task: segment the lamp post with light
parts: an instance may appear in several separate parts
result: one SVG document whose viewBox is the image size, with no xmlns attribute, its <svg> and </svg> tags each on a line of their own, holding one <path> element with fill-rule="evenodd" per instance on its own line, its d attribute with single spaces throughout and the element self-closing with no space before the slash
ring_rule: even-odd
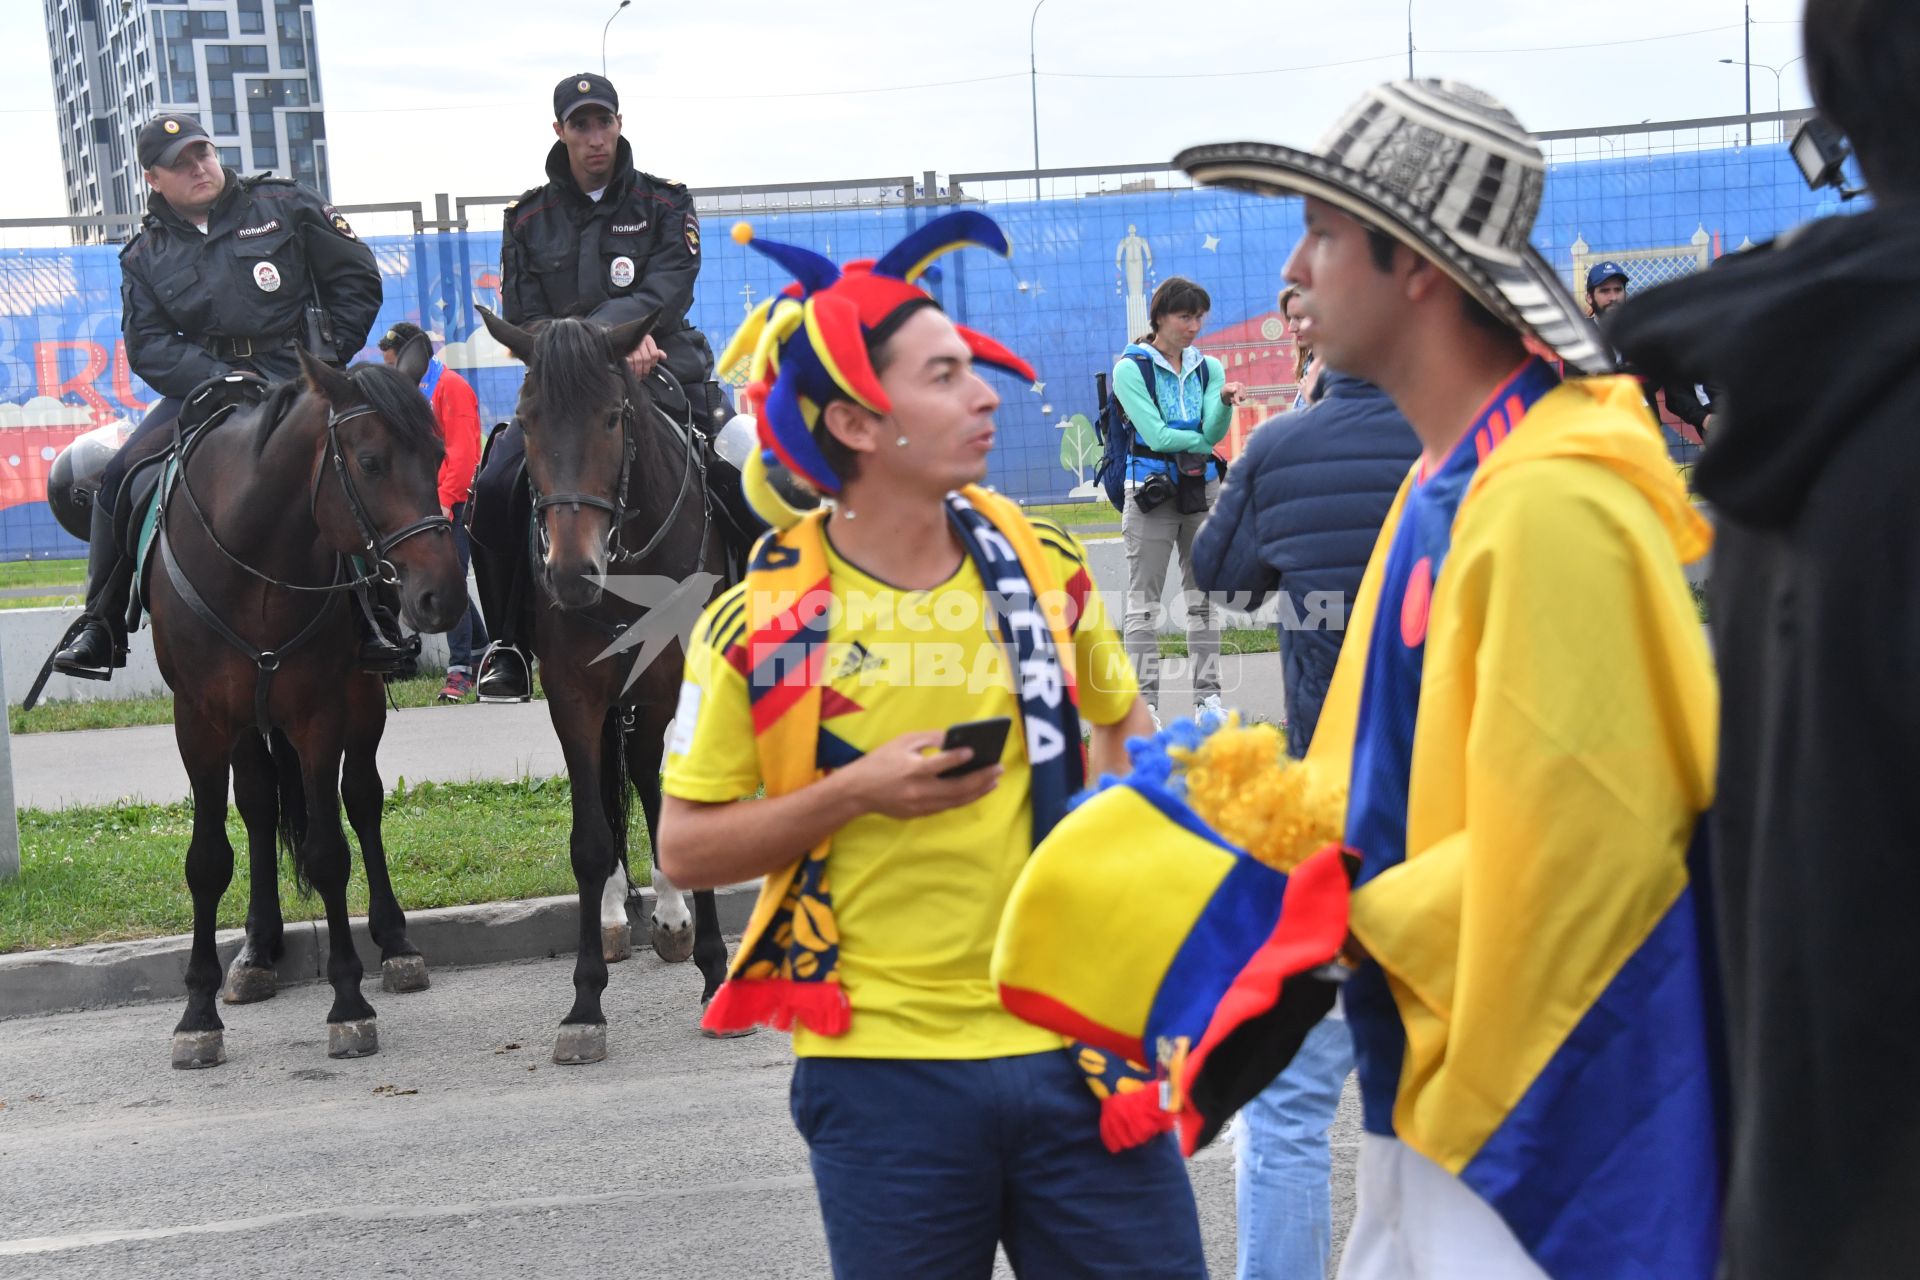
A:
<svg viewBox="0 0 1920 1280">
<path fill-rule="evenodd" d="M 606 76 L 607 66 L 607 34 L 613 20 L 630 5 L 631 0 L 621 0 L 618 5 L 603 27 L 602 52 L 602 76 Z"/>
</svg>

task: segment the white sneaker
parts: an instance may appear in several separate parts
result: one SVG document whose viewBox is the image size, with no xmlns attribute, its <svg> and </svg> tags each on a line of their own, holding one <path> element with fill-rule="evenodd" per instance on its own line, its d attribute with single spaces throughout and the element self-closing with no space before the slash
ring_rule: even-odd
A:
<svg viewBox="0 0 1920 1280">
<path fill-rule="evenodd" d="M 1148 708 L 1152 718 L 1153 728 L 1155 732 L 1161 731 L 1162 726 L 1161 718 L 1156 706 L 1152 703 L 1148 703 Z"/>
<path fill-rule="evenodd" d="M 1225 711 L 1220 694 L 1210 694 L 1200 700 L 1196 710 L 1200 712 L 1210 712 L 1217 716 L 1225 716 Z"/>
</svg>

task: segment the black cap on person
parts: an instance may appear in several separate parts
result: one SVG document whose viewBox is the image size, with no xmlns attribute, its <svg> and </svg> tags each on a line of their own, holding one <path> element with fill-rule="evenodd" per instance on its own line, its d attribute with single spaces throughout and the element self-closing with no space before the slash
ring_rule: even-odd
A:
<svg viewBox="0 0 1920 1280">
<path fill-rule="evenodd" d="M 211 141 L 206 129 L 191 115 L 169 113 L 156 117 L 140 130 L 137 139 L 137 155 L 143 170 L 170 165 L 186 147 L 197 141 Z"/>
<path fill-rule="evenodd" d="M 564 122 L 576 111 L 585 106 L 598 106 L 617 114 L 619 110 L 618 93 L 604 76 L 588 72 L 582 72 L 561 81 L 554 90 L 554 107 L 556 120 Z"/>
</svg>

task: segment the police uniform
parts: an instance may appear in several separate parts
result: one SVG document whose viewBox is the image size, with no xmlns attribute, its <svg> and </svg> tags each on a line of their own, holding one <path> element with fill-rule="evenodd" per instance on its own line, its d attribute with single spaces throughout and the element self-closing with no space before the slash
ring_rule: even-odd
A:
<svg viewBox="0 0 1920 1280">
<path fill-rule="evenodd" d="M 663 352 L 663 366 L 699 404 L 700 388 L 711 378 L 714 360 L 707 338 L 687 320 L 701 261 L 701 232 L 692 197 L 685 186 L 634 169 L 630 143 L 620 138 L 607 184 L 596 199 L 574 179 L 565 142 L 556 142 L 546 158 L 547 183 L 528 191 L 507 207 L 502 239 L 502 301 L 504 318 L 517 325 L 558 317 L 585 317 L 609 327 L 661 312 L 651 336 Z M 497 639 L 482 665 L 479 687 L 484 700 L 494 700 L 500 647 L 524 644 L 526 580 L 525 529 L 531 507 L 523 485 L 517 484 L 525 449 L 518 424 L 509 424 L 491 440 L 474 488 L 470 530 L 480 596 L 488 632 Z M 555 91 L 555 116 L 561 122 L 585 106 L 618 112 L 618 94 L 604 77 L 588 73 L 562 81 Z M 522 698 L 527 684 L 523 658 L 509 675 L 504 697 Z"/>
<path fill-rule="evenodd" d="M 273 175 L 242 177 L 224 168 L 224 186 L 202 230 L 154 191 L 140 229 L 120 253 L 124 339 L 129 365 L 161 397 L 104 471 L 90 531 L 86 633 L 58 655 L 54 666 L 67 674 L 106 680 L 118 662 L 104 660 L 110 620 L 124 616 L 131 569 L 113 544 L 112 513 L 120 484 L 132 465 L 166 447 L 183 398 L 205 380 L 240 370 L 278 381 L 296 376 L 308 304 L 317 299 L 331 317 L 332 342 L 312 354 L 340 365 L 363 346 L 382 300 L 381 278 L 372 251 L 356 237 L 347 220 L 312 191 Z M 209 140 L 203 127 L 190 116 L 164 114 L 141 130 L 138 148 L 143 168 L 170 165 L 184 148 Z"/>
</svg>

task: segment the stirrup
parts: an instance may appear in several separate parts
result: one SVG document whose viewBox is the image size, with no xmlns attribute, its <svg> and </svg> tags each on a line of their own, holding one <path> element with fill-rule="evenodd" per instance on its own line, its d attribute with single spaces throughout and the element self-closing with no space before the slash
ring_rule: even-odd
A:
<svg viewBox="0 0 1920 1280">
<path fill-rule="evenodd" d="M 475 685 L 477 700 L 482 703 L 523 703 L 531 700 L 532 675 L 530 663 L 525 653 L 517 646 L 507 642 L 497 641 L 489 645 L 478 664 Z M 500 689 L 504 683 L 511 686 L 505 690 Z M 517 674 L 518 685 L 511 684 Z"/>
</svg>

